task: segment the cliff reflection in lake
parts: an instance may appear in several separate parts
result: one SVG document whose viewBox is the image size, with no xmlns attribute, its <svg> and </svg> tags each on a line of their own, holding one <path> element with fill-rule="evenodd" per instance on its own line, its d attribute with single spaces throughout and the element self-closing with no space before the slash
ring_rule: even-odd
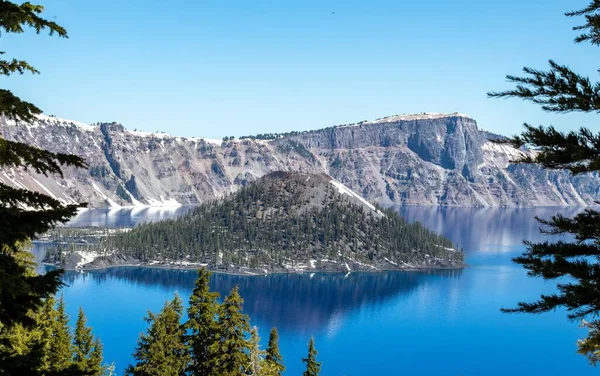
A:
<svg viewBox="0 0 600 376">
<path fill-rule="evenodd" d="M 365 306 L 375 307 L 399 296 L 410 296 L 419 285 L 437 277 L 444 279 L 459 279 L 463 270 L 432 270 L 427 272 L 387 273 L 348 273 L 280 274 L 252 277 L 221 274 L 213 274 L 211 281 L 211 288 L 224 296 L 235 286 L 239 286 L 240 293 L 245 301 L 244 310 L 253 320 L 266 321 L 284 331 L 314 333 L 322 330 L 331 320 L 333 316 L 339 317 Z M 177 291 L 185 300 L 191 294 L 196 276 L 196 270 L 178 270 L 158 268 L 116 267 L 105 270 L 91 271 L 83 273 L 69 271 L 65 272 L 64 281 L 69 285 L 93 283 L 99 286 L 118 281 L 124 288 L 128 285 L 148 289 L 158 288 L 168 291 Z"/>
<path fill-rule="evenodd" d="M 403 206 L 393 208 L 410 222 L 418 221 L 430 229 L 449 238 L 456 244 L 467 252 L 480 251 L 490 251 L 494 252 L 511 251 L 525 239 L 539 242 L 542 238 L 549 239 L 539 233 L 540 224 L 535 220 L 535 216 L 546 219 L 558 213 L 571 217 L 584 209 L 579 207 L 546 207 L 524 208 L 483 208 Z"/>
<path fill-rule="evenodd" d="M 79 211 L 77 215 L 68 222 L 67 226 L 77 227 L 84 226 L 92 226 L 113 228 L 128 227 L 133 227 L 139 223 L 163 220 L 181 216 L 194 208 L 194 206 L 181 206 L 177 207 L 152 207 L 130 208 L 96 209 L 86 209 Z"/>
</svg>

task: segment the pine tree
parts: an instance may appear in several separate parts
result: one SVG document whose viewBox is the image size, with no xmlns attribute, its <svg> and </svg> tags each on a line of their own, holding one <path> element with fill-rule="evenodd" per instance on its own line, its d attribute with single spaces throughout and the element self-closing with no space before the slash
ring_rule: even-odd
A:
<svg viewBox="0 0 600 376">
<path fill-rule="evenodd" d="M 311 337 L 308 347 L 308 354 L 307 358 L 303 358 L 302 360 L 306 365 L 306 369 L 303 373 L 303 376 L 318 376 L 320 372 L 321 366 L 321 362 L 317 362 L 316 357 L 318 353 L 314 346 L 314 338 Z"/>
<path fill-rule="evenodd" d="M 544 227 L 543 233 L 555 235 L 571 234 L 576 241 L 570 242 L 562 240 L 551 242 L 526 242 L 527 250 L 513 261 L 525 267 L 531 277 L 540 277 L 546 280 L 566 279 L 557 284 L 558 292 L 550 295 L 541 295 L 540 300 L 532 303 L 519 302 L 517 308 L 502 310 L 508 312 L 542 313 L 565 306 L 570 320 L 582 320 L 588 316 L 597 317 L 600 312 L 600 293 L 597 287 L 600 283 L 600 211 L 588 209 L 572 218 L 557 215 L 548 220 L 536 218 Z M 523 69 L 526 75 L 522 77 L 508 75 L 507 79 L 517 85 L 513 90 L 489 93 L 490 97 L 504 98 L 517 97 L 538 104 L 547 112 L 562 113 L 573 112 L 596 113 L 600 111 L 600 82 L 593 82 L 587 77 L 578 74 L 566 66 L 549 60 L 549 71 L 538 70 L 527 67 Z M 584 128 L 566 133 L 558 131 L 552 127 L 525 125 L 525 132 L 506 141 L 516 147 L 529 146 L 537 149 L 539 153 L 514 162 L 538 164 L 546 168 L 566 169 L 576 174 L 600 170 L 600 135 Z M 576 43 L 589 42 L 593 45 L 600 46 L 600 1 L 593 0 L 587 8 L 565 14 L 570 17 L 583 16 L 586 23 L 573 29 L 584 33 L 575 38 Z M 579 342 L 579 352 L 587 356 L 593 366 L 600 358 L 600 320 L 583 324 L 590 329 L 588 337 Z"/>
<path fill-rule="evenodd" d="M 35 311 L 29 311 L 27 324 L 17 322 L 7 326 L 0 321 L 0 375 L 29 374 L 44 372 L 49 370 L 48 354 L 53 331 L 52 327 L 56 314 L 54 307 L 55 303 L 54 298 L 50 297 L 42 301 L 43 305 Z M 33 255 L 27 252 L 20 252 L 15 259 L 18 264 L 23 267 L 26 276 L 30 276 L 35 274 L 34 268 Z M 25 243 L 18 246 L 25 247 Z"/>
<path fill-rule="evenodd" d="M 264 365 L 264 351 L 260 349 L 260 338 L 258 334 L 258 329 L 255 327 L 253 327 L 250 334 L 249 347 L 249 356 L 250 360 L 247 373 L 248 375 L 261 376 L 266 374 L 263 371 Z"/>
<path fill-rule="evenodd" d="M 50 356 L 52 338 L 55 328 L 55 324 L 57 317 L 57 313 L 55 309 L 55 299 L 51 297 L 45 300 L 44 304 L 37 314 L 35 319 L 37 324 L 35 327 L 25 327 L 22 329 L 26 331 L 30 330 L 34 333 L 33 340 L 29 345 L 29 348 L 38 354 L 39 365 L 37 367 L 38 372 L 42 371 L 46 372 L 51 369 Z"/>
<path fill-rule="evenodd" d="M 35 324 L 29 313 L 42 306 L 44 298 L 54 295 L 61 284 L 60 275 L 62 271 L 54 271 L 41 275 L 28 276 L 26 268 L 17 261 L 19 253 L 24 251 L 17 245 L 44 232 L 58 223 L 66 221 L 75 214 L 77 209 L 85 205 L 64 205 L 59 201 L 46 195 L 16 188 L 0 183 L 0 322 L 5 326 L 21 323 L 31 326 Z M 87 167 L 84 160 L 76 156 L 59 153 L 53 153 L 17 142 L 10 141 L 0 137 L 0 168 L 30 169 L 38 173 L 62 175 L 61 166 Z M 36 32 L 48 31 L 50 35 L 55 34 L 61 37 L 67 37 L 66 30 L 57 24 L 40 17 L 44 7 L 26 2 L 19 5 L 9 1 L 0 1 L 0 29 L 4 33 L 23 33 L 26 26 L 32 27 Z M 23 101 L 8 90 L 0 89 L 0 110 L 3 120 L 31 122 L 42 111 L 30 103 Z M 40 73 L 25 61 L 14 59 L 8 60 L 0 59 L 0 75 L 8 76 L 14 73 L 22 74 L 25 72 Z M 25 207 L 33 208 L 37 210 L 26 210 Z"/>
<path fill-rule="evenodd" d="M 103 371 L 102 362 L 102 347 L 100 343 L 92 334 L 92 329 L 86 325 L 86 318 L 82 309 L 80 307 L 76 324 L 73 342 L 74 348 L 73 362 L 79 370 L 85 374 L 94 375 L 101 375 Z"/>
<path fill-rule="evenodd" d="M 141 376 L 173 376 L 184 375 L 189 363 L 188 349 L 184 339 L 185 331 L 180 322 L 184 310 L 178 295 L 173 300 L 166 303 L 162 310 L 156 315 L 149 311 L 146 320 L 150 325 L 146 333 L 141 335 L 134 355 L 137 364 L 127 367 L 126 375 Z"/>
<path fill-rule="evenodd" d="M 224 300 L 219 313 L 218 332 L 219 340 L 210 346 L 214 356 L 211 360 L 211 367 L 216 374 L 226 376 L 235 376 L 244 375 L 250 361 L 249 356 L 249 342 L 246 338 L 250 328 L 248 316 L 242 313 L 243 301 L 239 294 L 237 285 Z"/>
<path fill-rule="evenodd" d="M 35 322 L 35 326 L 25 326 L 17 323 L 7 330 L 0 330 L 0 363 L 2 367 L 0 375 L 23 375 L 36 374 L 50 376 L 78 376 L 87 375 L 92 376 L 101 374 L 97 372 L 87 372 L 81 369 L 71 361 L 73 356 L 73 348 L 71 344 L 71 338 L 68 326 L 68 319 L 64 311 L 64 304 L 61 300 L 56 308 L 54 299 L 48 298 L 37 312 L 32 314 L 32 318 Z M 101 347 L 97 347 L 98 353 L 101 358 Z"/>
<path fill-rule="evenodd" d="M 69 319 L 65 311 L 64 297 L 61 297 L 58 302 L 56 313 L 56 317 L 53 322 L 52 329 L 52 335 L 49 348 L 49 358 L 50 370 L 55 371 L 63 371 L 67 369 L 71 366 L 73 358 L 72 338 L 69 326 Z"/>
<path fill-rule="evenodd" d="M 106 369 L 103 363 L 103 346 L 99 338 L 94 338 L 92 345 L 92 350 L 88 358 L 87 366 L 86 373 L 93 376 L 98 376 L 103 375 Z"/>
<path fill-rule="evenodd" d="M 186 344 L 190 349 L 191 359 L 189 371 L 192 375 L 201 376 L 208 376 L 213 375 L 211 364 L 211 359 L 215 356 L 211 351 L 211 345 L 217 341 L 218 328 L 217 317 L 219 310 L 218 293 L 209 291 L 210 273 L 204 269 L 198 271 L 198 276 L 195 283 L 195 287 L 189 300 L 188 317 L 188 321 L 184 324 L 188 332 L 186 336 Z"/>
<path fill-rule="evenodd" d="M 279 337 L 278 332 L 276 328 L 272 328 L 270 332 L 268 344 L 266 351 L 266 355 L 265 360 L 270 369 L 274 370 L 274 374 L 279 376 L 282 375 L 285 370 L 283 359 L 280 353 L 279 346 Z"/>
<path fill-rule="evenodd" d="M 23 245 L 29 240 L 53 227 L 58 223 L 65 222 L 76 213 L 77 209 L 86 205 L 64 205 L 59 201 L 44 194 L 16 188 L 0 183 L 0 338 L 0 374 L 38 374 L 42 371 L 46 374 L 79 374 L 70 366 L 60 361 L 49 366 L 48 360 L 56 355 L 49 352 L 55 341 L 64 346 L 65 331 L 57 328 L 58 322 L 53 323 L 48 314 L 53 312 L 53 296 L 61 285 L 61 270 L 51 271 L 43 275 L 34 274 L 31 260 L 27 260 L 28 251 Z M 87 166 L 81 157 L 60 153 L 53 153 L 17 142 L 10 141 L 0 136 L 0 168 L 29 169 L 45 175 L 62 175 L 62 167 L 67 166 L 83 168 Z M 46 20 L 40 16 L 44 8 L 29 2 L 18 4 L 8 1 L 0 1 L 0 30 L 4 33 L 23 33 L 25 27 L 32 27 L 38 34 L 43 31 L 67 38 L 67 31 L 55 22 Z M 3 122 L 32 122 L 41 110 L 34 105 L 22 100 L 8 90 L 0 89 L 0 113 Z M 8 76 L 14 73 L 22 74 L 28 72 L 35 74 L 40 72 L 25 61 L 14 59 L 0 59 L 0 75 Z M 20 348 L 15 352 L 15 342 L 10 343 L 11 334 L 18 333 Z M 6 54 L 0 50 L 0 55 Z M 58 320 L 64 319 L 59 315 Z"/>
</svg>

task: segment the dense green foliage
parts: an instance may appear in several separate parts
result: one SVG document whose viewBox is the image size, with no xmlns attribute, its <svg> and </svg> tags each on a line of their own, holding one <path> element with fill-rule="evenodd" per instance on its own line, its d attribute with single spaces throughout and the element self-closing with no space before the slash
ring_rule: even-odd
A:
<svg viewBox="0 0 600 376">
<path fill-rule="evenodd" d="M 99 376 L 104 374 L 105 369 L 102 363 L 102 348 L 99 340 L 91 334 L 91 329 L 85 325 L 85 317 L 81 311 L 76 330 L 73 334 L 68 324 L 69 319 L 65 312 L 65 308 L 62 297 L 56 306 L 53 298 L 48 298 L 37 312 L 31 312 L 31 319 L 35 323 L 26 327 L 21 324 L 16 324 L 8 328 L 0 326 L 0 375 L 80 375 Z M 82 344 L 88 349 L 87 354 L 81 355 Z"/>
<path fill-rule="evenodd" d="M 600 221 L 600 211 L 588 209 L 572 218 L 557 215 L 548 220 L 537 218 L 544 226 L 543 232 L 552 235 L 571 235 L 575 241 L 547 241 L 538 243 L 526 242 L 527 250 L 513 261 L 527 269 L 530 276 L 551 280 L 561 279 L 556 293 L 541 296 L 540 300 L 532 303 L 519 303 L 517 308 L 503 310 L 507 312 L 543 313 L 560 307 L 566 308 L 570 320 L 581 320 L 587 316 L 597 317 L 600 313 Z M 524 67 L 525 77 L 507 76 L 508 80 L 517 84 L 516 88 L 508 91 L 489 93 L 491 97 L 517 97 L 540 105 L 545 111 L 558 113 L 573 112 L 600 112 L 600 82 L 593 83 L 589 78 L 576 73 L 566 66 L 558 64 L 551 60 L 548 72 Z M 526 132 L 507 141 L 517 147 L 533 147 L 540 153 L 515 162 L 540 164 L 545 167 L 567 169 L 575 174 L 600 171 L 600 135 L 584 128 L 566 133 L 560 132 L 552 127 L 534 127 L 525 123 Z M 586 23 L 573 29 L 585 32 L 575 39 L 576 43 L 588 41 L 595 45 L 600 45 L 600 1 L 594 0 L 583 10 L 567 13 L 567 16 L 584 16 Z M 600 320 L 589 322 L 583 321 L 583 326 L 590 328 L 588 337 L 579 342 L 579 352 L 587 357 L 594 366 L 600 359 Z"/>
<path fill-rule="evenodd" d="M 62 283 L 60 269 L 38 276 L 34 271 L 32 258 L 26 247 L 29 240 L 73 216 L 77 209 L 86 205 L 64 205 L 58 200 L 43 194 L 13 187 L 0 183 L 0 375 L 99 375 L 103 372 L 101 346 L 98 340 L 93 338 L 81 312 L 75 336 L 71 335 L 63 301 L 55 309 L 53 297 Z M 50 152 L 18 142 L 10 141 L 0 136 L 0 168 L 20 170 L 30 169 L 40 174 L 62 176 L 62 166 L 87 167 L 83 159 L 73 155 Z M 40 16 L 44 10 L 43 6 L 25 2 L 20 4 L 2 0 L 0 4 L 0 34 L 23 33 L 27 27 L 34 29 L 37 34 L 43 31 L 67 38 L 67 31 L 56 23 Z M 0 112 L 3 121 L 19 126 L 19 122 L 33 122 L 41 110 L 34 105 L 21 99 L 8 90 L 0 89 Z M 0 75 L 22 74 L 26 72 L 38 74 L 38 70 L 25 61 L 13 58 L 0 60 Z M 82 339 L 90 352 L 82 354 Z"/>
<path fill-rule="evenodd" d="M 270 332 L 268 344 L 266 351 L 265 359 L 268 366 L 272 369 L 274 374 L 278 376 L 282 375 L 285 370 L 283 359 L 280 353 L 279 346 L 279 336 L 276 328 L 272 328 Z"/>
<path fill-rule="evenodd" d="M 216 349 L 217 355 L 216 361 L 213 364 L 213 372 L 219 375 L 236 376 L 245 374 L 250 364 L 250 341 L 246 338 L 250 330 L 249 316 L 242 314 L 243 300 L 239 294 L 237 285 L 224 300 L 218 312 L 217 339 L 210 347 Z"/>
<path fill-rule="evenodd" d="M 224 199 L 203 204 L 186 216 L 166 221 L 142 224 L 130 231 L 107 238 L 100 244 L 101 252 L 113 252 L 134 257 L 142 262 L 182 260 L 207 263 L 212 268 L 226 268 L 231 265 L 255 268 L 279 268 L 316 259 L 317 266 L 322 262 L 380 265 L 384 268 L 392 268 L 403 263 L 418 265 L 434 265 L 435 261 L 445 265 L 459 265 L 463 260 L 462 252 L 454 251 L 449 240 L 433 233 L 418 223 L 409 224 L 392 210 L 382 211 L 370 209 L 355 198 L 339 192 L 326 176 L 316 175 L 273 173 L 262 178 Z"/>
<path fill-rule="evenodd" d="M 166 303 L 162 310 L 156 315 L 150 312 L 145 320 L 151 325 L 146 333 L 141 335 L 138 345 L 133 356 L 137 363 L 133 366 L 129 366 L 126 371 L 126 375 L 143 376 L 175 376 L 184 375 L 189 363 L 189 356 L 184 339 L 185 329 L 180 323 L 183 311 L 181 301 L 176 295 L 173 300 Z"/>
<path fill-rule="evenodd" d="M 186 342 L 190 350 L 190 362 L 188 369 L 191 374 L 198 376 L 210 376 L 212 367 L 214 362 L 216 350 L 212 344 L 216 343 L 219 328 L 215 319 L 217 316 L 219 308 L 218 298 L 220 294 L 210 291 L 209 280 L 210 274 L 204 270 L 200 271 L 195 283 L 195 287 L 189 300 L 188 317 L 185 327 L 187 331 L 186 338 Z"/>
<path fill-rule="evenodd" d="M 90 328 L 86 326 L 86 319 L 82 309 L 80 308 L 76 323 L 73 341 L 74 345 L 74 362 L 80 370 L 87 374 L 97 375 L 102 373 L 102 346 L 99 340 L 94 338 Z"/>
<path fill-rule="evenodd" d="M 280 354 L 276 330 L 272 329 L 267 351 L 261 349 L 257 328 L 251 328 L 249 317 L 243 313 L 243 300 L 240 296 L 236 287 L 219 303 L 217 293 L 210 291 L 209 284 L 210 274 L 205 270 L 200 270 L 189 303 L 188 320 L 181 324 L 182 308 L 180 300 L 176 297 L 173 301 L 167 303 L 158 314 L 149 313 L 147 320 L 150 325 L 146 333 L 141 335 L 134 356 L 136 364 L 128 367 L 126 374 L 140 376 L 182 375 L 199 376 L 242 376 L 246 375 L 263 376 L 279 376 L 285 367 Z M 318 370 L 310 375 L 317 375 L 320 365 L 314 358 L 316 351 L 313 345 L 311 352 L 311 367 Z"/>
<path fill-rule="evenodd" d="M 67 369 L 71 365 L 76 354 L 71 355 L 73 346 L 73 340 L 69 325 L 69 319 L 65 311 L 65 306 L 63 297 L 61 297 L 57 306 L 55 320 L 53 324 L 53 333 L 49 351 L 49 364 L 52 364 L 54 368 L 60 371 Z"/>
<path fill-rule="evenodd" d="M 60 272 L 52 272 L 43 276 L 27 275 L 26 267 L 16 261 L 21 250 L 19 244 L 50 228 L 58 222 L 63 222 L 72 216 L 81 205 L 66 205 L 46 195 L 16 188 L 0 183 L 0 322 L 8 326 L 18 323 L 34 324 L 28 313 L 40 307 L 44 299 L 55 293 L 60 285 Z M 0 137 L 0 168 L 30 169 L 43 174 L 62 174 L 61 166 L 66 165 L 81 167 L 85 166 L 84 160 L 76 156 L 49 152 L 17 142 L 10 141 Z M 44 30 L 66 38 L 66 31 L 56 23 L 40 17 L 43 7 L 26 2 L 20 5 L 7 1 L 0 1 L 0 29 L 4 33 L 23 33 L 25 27 L 31 27 L 38 33 Z M 31 103 L 25 102 L 7 90 L 0 90 L 0 112 L 5 120 L 17 121 L 30 121 L 41 111 Z M 0 75 L 8 76 L 14 73 L 22 74 L 25 72 L 40 73 L 25 61 L 15 59 L 9 60 L 0 59 Z M 34 207 L 35 211 L 25 209 Z M 4 55 L 5 51 L 0 51 L 0 55 Z"/>
<path fill-rule="evenodd" d="M 308 353 L 307 357 L 301 360 L 306 364 L 306 369 L 303 373 L 303 376 L 318 376 L 320 372 L 321 366 L 321 362 L 317 361 L 316 357 L 318 353 L 314 345 L 314 338 L 311 338 L 308 345 Z"/>
</svg>

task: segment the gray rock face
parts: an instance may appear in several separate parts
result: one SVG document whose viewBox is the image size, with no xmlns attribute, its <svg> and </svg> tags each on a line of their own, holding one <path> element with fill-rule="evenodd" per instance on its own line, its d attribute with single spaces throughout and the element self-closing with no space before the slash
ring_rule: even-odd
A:
<svg viewBox="0 0 600 376">
<path fill-rule="evenodd" d="M 201 138 L 188 138 L 131 131 L 116 123 L 89 125 L 42 115 L 35 124 L 17 124 L 6 122 L 0 123 L 0 134 L 9 139 L 20 141 L 50 150 L 76 154 L 85 157 L 91 167 L 87 170 L 66 169 L 64 179 L 37 175 L 30 171 L 0 170 L 0 182 L 49 194 L 66 202 L 88 202 L 91 207 L 142 206 L 157 206 L 194 204 L 230 193 L 261 176 L 277 170 L 329 174 L 370 201 L 385 204 L 476 206 L 522 206 L 589 205 L 600 198 L 600 178 L 597 173 L 573 177 L 566 171 L 547 171 L 535 166 L 510 164 L 523 153 L 508 146 L 493 144 L 488 139 L 500 137 L 479 130 L 475 121 L 467 116 L 455 113 L 392 116 L 374 121 L 278 136 L 273 140 L 242 139 L 223 142 Z"/>
</svg>

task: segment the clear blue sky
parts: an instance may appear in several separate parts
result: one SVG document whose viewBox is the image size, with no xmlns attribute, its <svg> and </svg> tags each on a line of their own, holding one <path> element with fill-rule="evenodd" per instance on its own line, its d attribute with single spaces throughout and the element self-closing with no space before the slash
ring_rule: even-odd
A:
<svg viewBox="0 0 600 376">
<path fill-rule="evenodd" d="M 46 6 L 45 15 L 67 28 L 69 39 L 34 34 L 2 35 L 1 43 L 8 56 L 27 60 L 43 73 L 5 78 L 2 86 L 42 108 L 45 113 L 84 122 L 117 121 L 132 129 L 159 130 L 178 135 L 215 137 L 311 129 L 402 113 L 463 111 L 476 119 L 481 128 L 503 134 L 517 133 L 523 122 L 553 124 L 564 130 L 584 125 L 598 130 L 596 115 L 567 115 L 545 114 L 534 105 L 516 100 L 487 99 L 486 92 L 512 87 L 505 80 L 506 73 L 518 74 L 523 65 L 544 68 L 550 57 L 596 79 L 600 49 L 571 42 L 576 34 L 570 28 L 580 21 L 564 17 L 563 12 L 584 7 L 590 0 L 509 0 L 492 2 L 477 0 L 368 0 L 282 0 L 258 1 L 224 0 L 167 1 L 149 0 L 35 0 Z"/>
</svg>

